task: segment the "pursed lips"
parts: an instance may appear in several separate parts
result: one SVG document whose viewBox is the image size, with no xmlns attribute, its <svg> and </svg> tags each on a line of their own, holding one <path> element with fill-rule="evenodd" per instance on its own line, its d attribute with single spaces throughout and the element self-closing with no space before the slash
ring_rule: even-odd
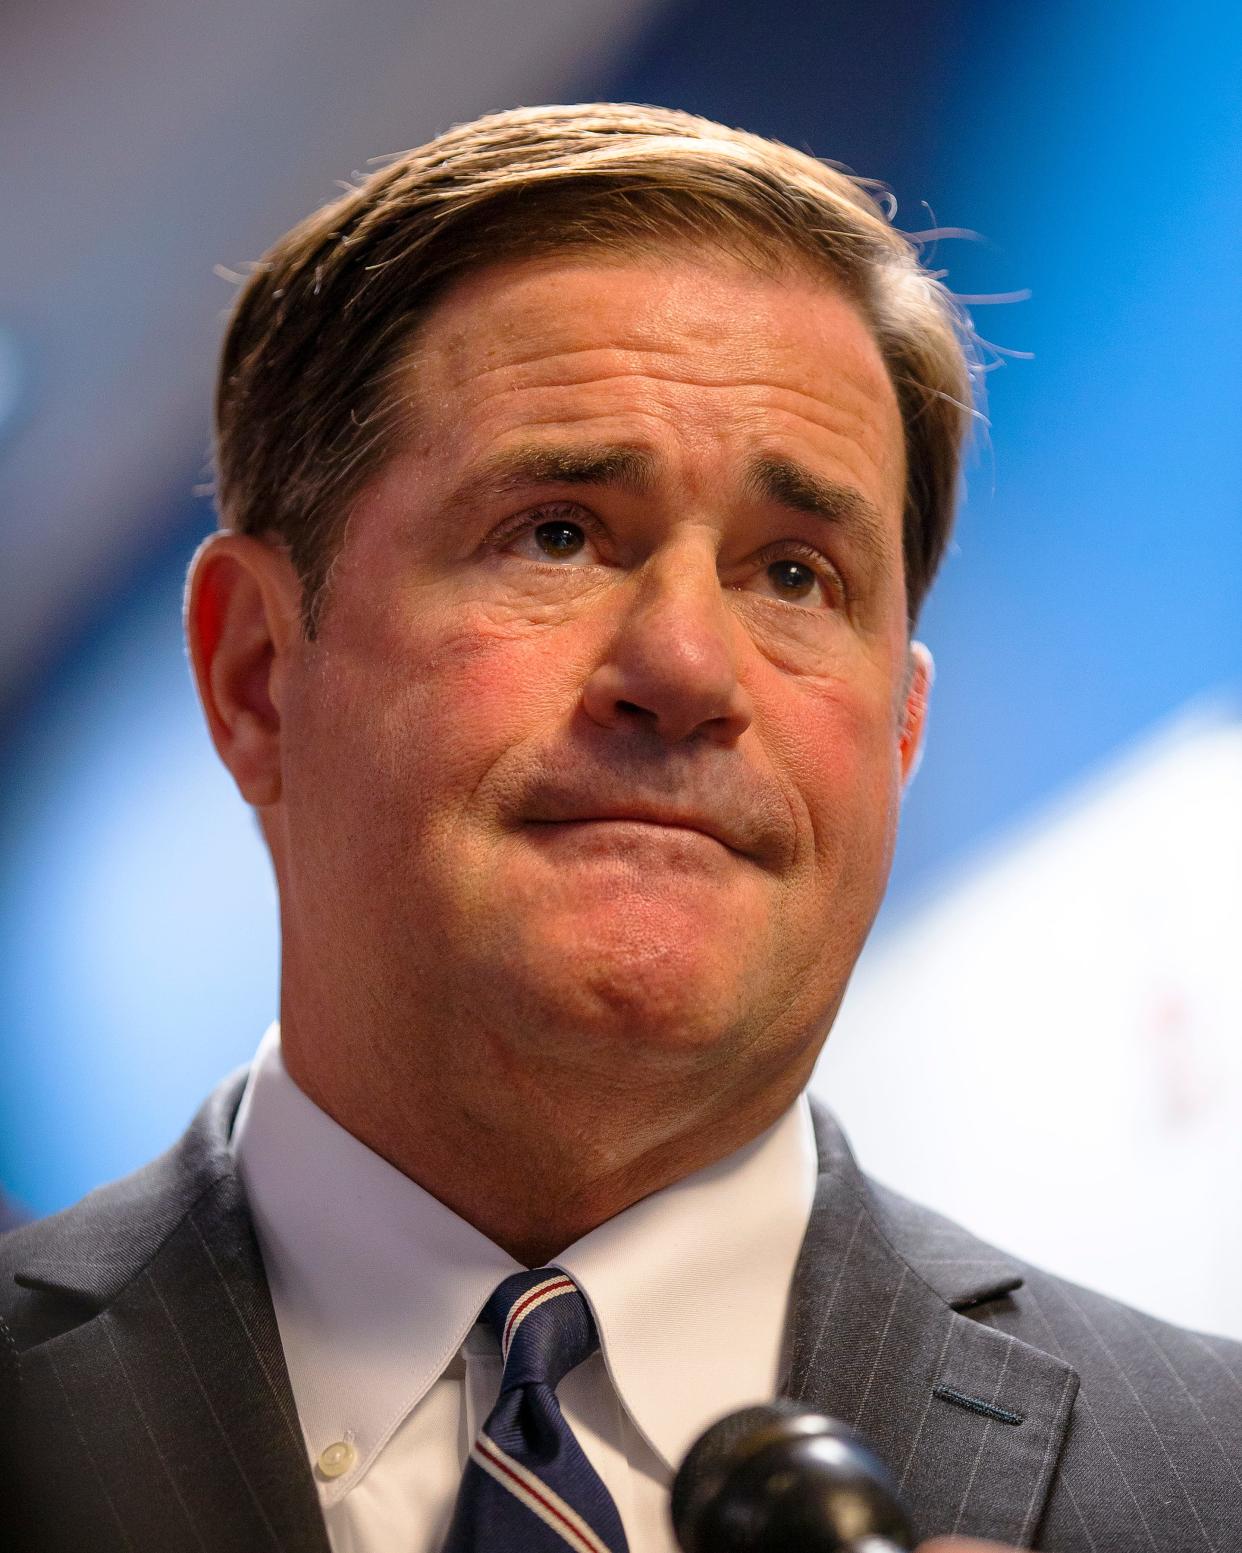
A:
<svg viewBox="0 0 1242 1553">
<path fill-rule="evenodd" d="M 512 812 L 517 823 L 531 827 L 611 822 L 640 824 L 699 833 L 767 871 L 786 872 L 796 855 L 796 825 L 776 791 L 753 773 L 726 771 L 688 773 L 682 792 L 643 791 L 638 773 L 630 784 L 602 772 L 593 781 L 593 773 L 578 771 L 571 776 L 554 768 L 546 769 Z"/>
<path fill-rule="evenodd" d="M 627 806 L 615 808 L 594 808 L 535 819 L 528 822 L 539 825 L 560 825 L 602 823 L 634 823 L 669 829 L 685 830 L 700 833 L 739 855 L 748 855 L 730 829 L 699 815 L 642 806 Z"/>
</svg>

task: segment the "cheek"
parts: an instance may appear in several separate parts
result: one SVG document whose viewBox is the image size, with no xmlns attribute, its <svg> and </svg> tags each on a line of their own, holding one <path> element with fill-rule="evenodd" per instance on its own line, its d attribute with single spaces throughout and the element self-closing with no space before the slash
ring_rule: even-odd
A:
<svg viewBox="0 0 1242 1553">
<path fill-rule="evenodd" d="M 809 837 L 813 855 L 810 864 L 819 874 L 821 889 L 828 895 L 850 880 L 867 893 L 886 877 L 897 824 L 900 767 L 898 734 L 889 694 L 881 687 L 870 693 L 846 682 L 822 682 L 813 686 L 800 683 L 796 706 L 773 735 L 773 742 L 791 782 L 793 799 L 802 811 L 804 833 Z"/>
<path fill-rule="evenodd" d="M 346 769 L 335 784 L 355 789 L 345 800 L 367 805 L 386 793 L 404 812 L 444 808 L 445 800 L 467 802 L 494 763 L 509 750 L 568 712 L 579 677 L 572 644 L 558 617 L 458 603 L 440 605 L 421 598 L 373 623 L 368 641 L 321 674 L 314 692 L 320 709 L 312 718 L 314 743 L 345 752 Z"/>
</svg>

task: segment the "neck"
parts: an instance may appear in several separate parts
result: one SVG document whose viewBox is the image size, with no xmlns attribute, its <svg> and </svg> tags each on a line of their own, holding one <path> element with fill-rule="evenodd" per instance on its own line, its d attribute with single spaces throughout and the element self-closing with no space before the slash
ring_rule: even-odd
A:
<svg viewBox="0 0 1242 1553">
<path fill-rule="evenodd" d="M 762 1076 L 749 1069 L 742 1082 L 719 1074 L 661 1072 L 646 1079 L 632 1069 L 606 1085 L 556 1082 L 553 1075 L 506 1076 L 490 1085 L 475 1072 L 464 1090 L 445 1085 L 443 1067 L 429 1084 L 414 1073 L 395 1075 L 390 1063 L 371 1080 L 365 1059 L 330 1069 L 293 1032 L 282 1031 L 285 1064 L 295 1084 L 345 1129 L 527 1267 L 543 1265 L 580 1238 L 645 1197 L 733 1153 L 771 1126 L 793 1101 L 809 1075 L 810 1064 Z"/>
</svg>

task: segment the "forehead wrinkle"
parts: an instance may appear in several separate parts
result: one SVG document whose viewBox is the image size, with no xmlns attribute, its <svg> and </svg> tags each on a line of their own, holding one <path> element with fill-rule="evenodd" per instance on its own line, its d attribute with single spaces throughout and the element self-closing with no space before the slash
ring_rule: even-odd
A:
<svg viewBox="0 0 1242 1553">
<path fill-rule="evenodd" d="M 661 442 L 670 422 L 685 436 L 700 414 L 718 426 L 718 404 L 737 398 L 735 419 L 750 423 L 756 415 L 772 414 L 832 439 L 828 452 L 862 477 L 861 483 L 885 488 L 883 506 L 900 505 L 904 481 L 904 436 L 894 390 L 886 370 L 861 350 L 779 352 L 760 363 L 749 351 L 729 370 L 719 371 L 713 354 L 703 355 L 697 338 L 675 351 L 660 343 L 574 342 L 557 327 L 551 341 L 479 339 L 468 328 L 439 341 L 426 337 L 410 366 L 414 395 L 431 415 L 423 421 L 423 451 L 467 452 L 470 440 L 539 435 L 542 429 L 602 418 L 614 423 L 599 441 L 634 442 L 635 417 L 657 421 L 656 440 Z M 681 396 L 702 394 L 701 407 Z M 542 477 L 557 478 L 551 468 Z"/>
<path fill-rule="evenodd" d="M 544 373 L 532 372 L 521 382 L 483 388 L 483 397 L 521 390 L 553 390 L 643 380 L 706 391 L 748 390 L 789 395 L 822 403 L 822 389 L 784 380 L 784 373 L 753 376 L 725 371 L 715 373 L 679 371 L 671 364 L 676 358 L 673 352 L 660 353 L 671 363 L 666 367 L 651 359 L 655 352 L 624 352 L 612 347 L 584 347 L 580 350 L 537 355 L 523 360 L 510 360 L 477 366 L 454 376 L 444 386 L 445 391 L 457 393 L 472 383 L 482 385 L 499 374 L 519 374 L 538 366 L 545 368 Z M 873 401 L 878 397 L 896 397 L 887 376 L 872 379 L 870 374 L 837 364 L 832 388 L 864 401 Z M 613 360 L 626 353 L 642 358 L 630 366 L 617 364 L 607 371 L 581 363 L 578 371 L 564 370 L 573 356 L 602 355 Z M 686 350 L 685 356 L 697 354 Z"/>
<path fill-rule="evenodd" d="M 511 435 L 538 428 L 601 420 L 628 422 L 632 427 L 651 421 L 651 432 L 659 442 L 671 424 L 684 438 L 698 422 L 720 428 L 719 412 L 714 402 L 722 393 L 733 418 L 749 423 L 759 416 L 770 413 L 798 424 L 827 437 L 847 464 L 860 455 L 875 478 L 887 486 L 895 481 L 895 499 L 900 501 L 900 484 L 905 475 L 901 424 L 895 405 L 891 413 L 895 431 L 891 440 L 877 422 L 864 394 L 848 395 L 832 403 L 813 393 L 760 381 L 742 384 L 689 383 L 683 378 L 645 377 L 627 373 L 583 382 L 530 383 L 486 391 L 456 424 L 459 433 L 468 419 Z M 706 395 L 701 408 L 658 391 L 666 385 Z M 605 397 L 618 378 L 632 383 L 637 391 L 629 402 Z M 608 439 L 608 443 L 634 443 L 630 435 Z M 442 423 L 439 434 L 452 436 L 454 428 Z M 890 452 L 895 453 L 899 466 L 890 470 Z M 647 442 L 649 432 L 644 428 L 637 440 Z M 739 390 L 746 396 L 730 406 L 729 396 L 736 400 Z"/>
<path fill-rule="evenodd" d="M 408 354 L 404 366 L 414 379 L 436 368 L 436 356 L 444 373 L 441 391 L 458 392 L 472 382 L 483 386 L 495 376 L 526 375 L 519 387 L 579 386 L 637 378 L 706 389 L 759 389 L 818 399 L 817 389 L 804 386 L 806 363 L 822 361 L 814 345 L 801 344 L 796 351 L 774 351 L 773 342 L 754 338 L 744 341 L 743 361 L 758 374 L 738 373 L 737 367 L 713 370 L 718 351 L 712 347 L 704 360 L 704 346 L 719 347 L 721 334 L 704 327 L 700 333 L 674 342 L 665 337 L 642 341 L 541 339 L 528 350 L 513 340 L 502 346 L 472 338 L 467 330 L 451 341 L 426 340 Z M 871 361 L 865 351 L 836 349 L 832 361 L 834 386 L 863 398 L 895 394 L 882 360 Z M 484 393 L 509 392 L 509 384 L 499 388 L 485 387 Z M 687 358 L 695 363 L 697 370 L 685 370 Z"/>
<path fill-rule="evenodd" d="M 882 401 L 869 392 L 869 386 L 843 373 L 834 378 L 835 397 L 830 401 L 814 389 L 764 378 L 723 378 L 718 381 L 683 374 L 654 371 L 650 364 L 636 370 L 536 379 L 518 383 L 482 386 L 474 409 L 478 412 L 495 403 L 511 405 L 515 396 L 537 396 L 537 402 L 544 403 L 552 396 L 569 391 L 590 392 L 621 382 L 632 384 L 640 394 L 642 384 L 701 392 L 714 398 L 721 394 L 746 394 L 745 408 L 749 413 L 768 404 L 775 411 L 791 414 L 827 431 L 840 431 L 843 423 L 871 435 L 877 430 L 874 412 L 878 402 L 884 403 L 900 432 L 900 416 L 891 387 L 885 380 Z M 611 403 L 607 413 L 631 413 L 646 406 Z M 649 403 L 676 411 L 675 400 L 660 398 Z M 589 402 L 580 407 L 585 419 L 597 412 Z M 464 381 L 455 386 L 459 391 L 468 387 Z M 484 373 L 474 379 L 481 385 Z"/>
</svg>

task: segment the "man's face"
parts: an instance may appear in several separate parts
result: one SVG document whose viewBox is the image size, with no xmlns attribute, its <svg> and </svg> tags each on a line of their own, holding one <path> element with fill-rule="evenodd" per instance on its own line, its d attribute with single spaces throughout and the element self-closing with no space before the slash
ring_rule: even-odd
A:
<svg viewBox="0 0 1242 1553">
<path fill-rule="evenodd" d="M 384 1030 L 391 1061 L 442 1062 L 536 1084 L 567 1070 L 717 1071 L 793 1072 L 804 1078 L 878 906 L 889 867 L 901 786 L 918 732 L 905 723 L 910 661 L 901 550 L 904 443 L 894 393 L 868 329 L 851 303 L 811 278 L 771 278 L 691 253 L 662 262 L 574 257 L 505 263 L 461 281 L 430 314 L 398 390 L 412 402 L 409 438 L 366 489 L 349 523 L 317 640 L 303 644 L 282 690 L 281 819 L 275 831 L 288 975 L 309 1000 L 349 994 L 349 1026 Z"/>
</svg>

